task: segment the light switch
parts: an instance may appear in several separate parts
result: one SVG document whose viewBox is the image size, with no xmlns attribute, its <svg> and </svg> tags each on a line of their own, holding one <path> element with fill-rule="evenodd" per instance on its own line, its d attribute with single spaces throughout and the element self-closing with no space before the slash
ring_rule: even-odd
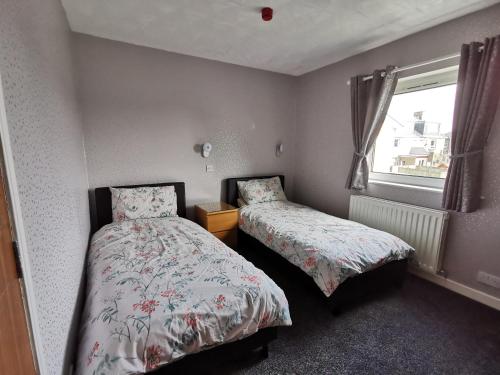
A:
<svg viewBox="0 0 500 375">
<path fill-rule="evenodd" d="M 209 173 L 215 172 L 215 168 L 214 165 L 210 164 L 207 164 L 206 167 L 206 172 Z"/>
</svg>

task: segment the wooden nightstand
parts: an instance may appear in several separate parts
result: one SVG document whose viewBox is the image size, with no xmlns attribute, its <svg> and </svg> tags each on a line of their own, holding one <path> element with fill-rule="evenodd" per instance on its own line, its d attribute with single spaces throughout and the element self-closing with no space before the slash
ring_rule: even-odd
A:
<svg viewBox="0 0 500 375">
<path fill-rule="evenodd" d="M 237 242 L 237 235 L 239 215 L 237 208 L 224 202 L 213 202 L 211 203 L 199 204 L 195 206 L 196 215 L 196 219 L 199 224 L 230 247 L 236 248 Z"/>
</svg>

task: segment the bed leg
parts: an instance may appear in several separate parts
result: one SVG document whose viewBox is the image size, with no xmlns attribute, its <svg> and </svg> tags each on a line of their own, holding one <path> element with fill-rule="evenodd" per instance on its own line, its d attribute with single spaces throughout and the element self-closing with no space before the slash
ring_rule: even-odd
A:
<svg viewBox="0 0 500 375">
<path fill-rule="evenodd" d="M 404 285 L 404 280 L 398 280 L 394 282 L 393 285 L 396 289 L 402 289 Z"/>
<path fill-rule="evenodd" d="M 406 275 L 404 274 L 402 275 L 401 275 L 394 280 L 393 284 L 397 289 L 401 289 L 404 285 L 406 279 Z"/>
<path fill-rule="evenodd" d="M 263 359 L 267 359 L 269 356 L 268 346 L 267 344 L 263 346 L 262 345 L 261 352 L 261 356 Z"/>
<path fill-rule="evenodd" d="M 331 308 L 331 312 L 334 316 L 338 316 L 341 315 L 342 311 L 342 308 L 339 306 L 334 306 L 332 307 Z"/>
</svg>

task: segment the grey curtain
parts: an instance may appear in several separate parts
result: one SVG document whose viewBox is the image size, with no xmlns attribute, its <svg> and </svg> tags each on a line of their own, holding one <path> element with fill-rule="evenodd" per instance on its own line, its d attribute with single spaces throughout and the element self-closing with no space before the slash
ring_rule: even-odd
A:
<svg viewBox="0 0 500 375">
<path fill-rule="evenodd" d="M 451 141 L 451 159 L 445 184 L 442 204 L 443 208 L 460 212 L 472 212 L 478 209 L 481 186 L 483 151 L 499 104 L 500 88 L 500 35 L 493 38 L 487 38 L 484 43 L 475 42 L 462 46 L 458 77 Z"/>
<path fill-rule="evenodd" d="M 385 119 L 397 82 L 397 73 L 393 72 L 394 66 L 388 66 L 386 70 L 376 70 L 373 74 L 373 79 L 369 80 L 363 80 L 363 76 L 352 77 L 350 82 L 351 90 L 351 116 L 354 151 L 352 162 L 346 185 L 346 189 L 365 189 L 368 183 L 369 169 L 368 167 L 367 156 L 373 146 Z"/>
</svg>

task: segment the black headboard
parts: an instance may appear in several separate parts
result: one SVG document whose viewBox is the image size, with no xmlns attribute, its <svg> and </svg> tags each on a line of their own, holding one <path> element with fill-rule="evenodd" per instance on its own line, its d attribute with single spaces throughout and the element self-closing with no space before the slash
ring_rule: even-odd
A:
<svg viewBox="0 0 500 375">
<path fill-rule="evenodd" d="M 91 232 L 94 233 L 103 226 L 112 222 L 112 213 L 111 192 L 109 187 L 102 187 L 89 190 L 90 218 L 91 216 Z M 171 182 L 169 183 L 145 184 L 139 185 L 117 186 L 117 188 L 155 187 L 160 186 L 174 186 L 177 198 L 177 214 L 181 217 L 186 217 L 185 182 Z"/>
<path fill-rule="evenodd" d="M 272 175 L 270 176 L 255 176 L 245 177 L 229 178 L 225 180 L 226 188 L 226 194 L 225 201 L 233 206 L 238 207 L 237 201 L 238 197 L 238 190 L 237 181 L 246 181 L 256 179 L 262 179 L 274 177 L 279 176 L 283 190 L 285 187 L 285 179 L 284 175 Z"/>
</svg>

